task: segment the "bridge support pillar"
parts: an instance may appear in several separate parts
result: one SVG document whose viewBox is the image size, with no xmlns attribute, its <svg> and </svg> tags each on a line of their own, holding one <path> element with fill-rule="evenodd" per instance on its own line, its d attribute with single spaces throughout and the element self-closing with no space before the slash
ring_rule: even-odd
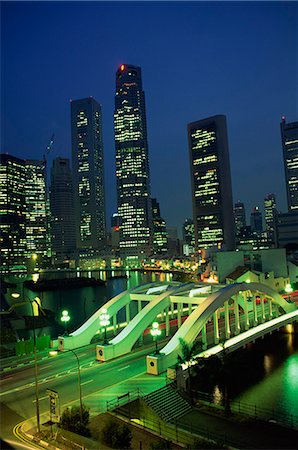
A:
<svg viewBox="0 0 298 450">
<path fill-rule="evenodd" d="M 261 319 L 262 323 L 264 323 L 266 319 L 265 313 L 265 309 L 264 296 L 261 296 L 261 305 L 262 315 Z"/>
<path fill-rule="evenodd" d="M 130 303 L 126 304 L 126 319 L 127 325 L 130 321 L 130 304 L 128 304 Z"/>
<path fill-rule="evenodd" d="M 96 345 L 96 359 L 99 361 L 106 361 L 114 358 L 115 357 L 114 346 L 112 345 Z"/>
<path fill-rule="evenodd" d="M 147 365 L 147 373 L 150 374 L 154 375 L 158 375 L 166 370 L 165 363 L 165 355 L 163 354 L 159 354 L 155 355 L 147 355 L 146 359 Z"/>
<path fill-rule="evenodd" d="M 113 317 L 113 333 L 115 337 L 117 330 L 117 314 L 114 314 Z"/>
<path fill-rule="evenodd" d="M 237 294 L 234 298 L 234 307 L 235 325 L 235 333 L 236 335 L 239 334 L 240 330 L 240 326 L 239 311 L 238 295 Z"/>
<path fill-rule="evenodd" d="M 181 326 L 181 310 L 183 306 L 182 307 L 182 303 L 177 303 L 177 307 L 178 321 L 178 328 L 182 327 Z"/>
<path fill-rule="evenodd" d="M 228 339 L 230 338 L 231 333 L 230 329 L 229 314 L 229 303 L 230 302 L 226 301 L 224 303 L 225 322 L 225 338 Z"/>
<path fill-rule="evenodd" d="M 253 324 L 256 325 L 257 325 L 258 321 L 257 307 L 256 302 L 256 297 L 254 294 L 253 299 Z"/>
<path fill-rule="evenodd" d="M 217 344 L 218 344 L 219 340 L 219 334 L 218 317 L 218 311 L 217 309 L 213 315 L 214 333 L 214 343 Z"/>
<path fill-rule="evenodd" d="M 272 300 L 270 298 L 268 299 L 269 303 L 269 317 L 270 319 L 274 316 L 273 315 Z"/>
<path fill-rule="evenodd" d="M 249 322 L 248 306 L 247 297 L 247 293 L 245 292 L 243 292 L 243 298 L 244 308 L 245 324 L 244 323 L 245 330 L 248 330 L 249 328 L 250 323 Z"/>
<path fill-rule="evenodd" d="M 202 329 L 202 344 L 203 350 L 206 350 L 207 348 L 207 337 L 206 328 L 206 324 L 205 324 Z"/>
<path fill-rule="evenodd" d="M 169 313 L 169 308 L 168 306 L 165 310 L 165 314 L 166 328 L 166 336 L 169 336 L 170 334 L 170 328 Z"/>
</svg>

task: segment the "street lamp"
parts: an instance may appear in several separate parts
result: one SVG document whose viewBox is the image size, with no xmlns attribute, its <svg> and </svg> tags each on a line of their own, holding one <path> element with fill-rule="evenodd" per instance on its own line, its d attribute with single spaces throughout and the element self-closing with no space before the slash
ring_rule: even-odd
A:
<svg viewBox="0 0 298 450">
<path fill-rule="evenodd" d="M 33 302 L 36 303 L 39 309 L 39 305 L 36 298 L 31 299 L 27 296 L 26 296 L 29 300 L 30 305 L 32 310 L 33 324 L 33 339 L 34 359 L 34 363 L 35 385 L 35 392 L 36 406 L 36 410 L 37 428 L 39 433 L 40 431 L 40 418 L 39 405 L 38 384 L 38 378 L 37 359 L 36 338 L 35 321 L 35 317 L 33 305 Z M 10 295 L 15 299 L 20 298 L 20 294 L 18 292 L 14 292 Z M 20 303 L 23 304 L 23 302 Z"/>
<path fill-rule="evenodd" d="M 69 334 L 67 332 L 67 324 L 70 319 L 70 317 L 67 310 L 63 310 L 62 313 L 61 319 L 60 319 L 64 324 L 65 332 L 64 330 L 64 335 L 65 335 Z"/>
<path fill-rule="evenodd" d="M 293 291 L 293 287 L 292 289 L 291 284 L 288 283 L 285 288 L 285 291 L 288 295 L 288 301 L 290 301 L 290 295 Z"/>
<path fill-rule="evenodd" d="M 104 344 L 108 344 L 107 339 L 106 329 L 107 327 L 110 323 L 110 316 L 108 313 L 106 308 L 103 308 L 102 311 L 102 315 L 101 313 L 99 320 L 100 318 L 100 326 L 103 326 L 105 331 L 104 338 Z"/>
<path fill-rule="evenodd" d="M 155 352 L 155 354 L 158 354 L 159 352 L 157 344 L 157 339 L 161 334 L 161 330 L 159 328 L 159 323 L 157 322 L 153 322 L 152 325 L 152 329 L 151 327 L 150 333 L 153 337 L 153 339 L 155 342 L 156 347 Z"/>
<path fill-rule="evenodd" d="M 81 376 L 79 359 L 76 352 L 75 351 L 71 349 L 67 349 L 67 352 L 72 352 L 75 356 L 77 361 L 78 377 L 79 396 L 80 404 L 80 415 L 81 425 L 83 422 L 83 410 L 82 395 L 81 380 Z M 49 352 L 50 357 L 51 356 L 56 356 L 58 353 L 58 351 L 53 350 Z"/>
</svg>

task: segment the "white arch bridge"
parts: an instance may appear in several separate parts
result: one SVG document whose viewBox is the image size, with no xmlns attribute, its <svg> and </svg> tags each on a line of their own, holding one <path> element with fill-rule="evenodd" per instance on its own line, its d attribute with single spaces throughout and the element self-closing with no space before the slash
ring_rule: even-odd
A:
<svg viewBox="0 0 298 450">
<path fill-rule="evenodd" d="M 224 285 L 170 282 L 164 283 L 156 282 L 139 286 L 123 292 L 111 299 L 98 310 L 78 329 L 70 335 L 58 338 L 58 348 L 62 350 L 76 348 L 90 343 L 94 335 L 100 331 L 99 319 L 105 308 L 111 319 L 111 327 L 114 337 L 105 345 L 96 345 L 96 359 L 104 361 L 109 360 L 120 356 L 129 353 L 138 340 L 142 340 L 143 332 L 155 321 L 162 323 L 165 331 L 165 336 L 170 338 L 167 343 L 160 351 L 158 355 L 147 355 L 147 373 L 158 374 L 175 364 L 181 348 L 180 339 L 190 345 L 197 339 L 201 339 L 204 357 L 221 351 L 223 347 L 219 343 L 223 340 L 225 350 L 231 351 L 253 341 L 257 338 L 274 331 L 287 324 L 298 321 L 298 311 L 295 303 L 289 303 L 279 294 L 268 286 L 258 283 L 239 283 Z M 170 325 L 173 318 L 178 329 L 170 339 L 171 330 Z M 121 323 L 120 316 L 125 312 L 125 321 Z"/>
</svg>

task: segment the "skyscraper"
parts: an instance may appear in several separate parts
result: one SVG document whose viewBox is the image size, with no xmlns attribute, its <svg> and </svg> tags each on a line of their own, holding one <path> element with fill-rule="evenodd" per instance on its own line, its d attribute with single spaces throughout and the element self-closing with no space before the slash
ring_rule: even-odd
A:
<svg viewBox="0 0 298 450">
<path fill-rule="evenodd" d="M 238 236 L 240 235 L 241 228 L 242 229 L 246 227 L 246 216 L 245 207 L 243 203 L 239 201 L 234 204 L 233 215 L 234 213 L 235 232 L 237 237 Z"/>
<path fill-rule="evenodd" d="M 88 98 L 71 101 L 71 123 L 72 145 L 72 159 L 75 199 L 75 207 L 77 231 L 77 245 L 78 249 L 101 249 L 104 245 L 106 228 L 105 215 L 104 170 L 101 106 L 91 97 Z"/>
<path fill-rule="evenodd" d="M 262 214 L 258 206 L 257 206 L 252 209 L 250 217 L 251 231 L 254 233 L 261 235 L 263 229 L 262 220 Z"/>
<path fill-rule="evenodd" d="M 192 191 L 193 203 L 193 216 L 195 227 L 195 240 L 197 248 L 201 249 L 216 246 L 219 248 L 223 247 L 227 250 L 234 249 L 235 245 L 233 217 L 232 192 L 229 156 L 226 117 L 223 115 L 218 115 L 188 124 L 188 133 Z"/>
<path fill-rule="evenodd" d="M 118 213 L 121 219 L 120 238 L 120 252 L 121 256 L 140 257 L 148 255 L 152 252 L 152 226 L 150 190 L 149 164 L 145 102 L 145 96 L 142 87 L 141 68 L 131 65 L 122 64 L 116 71 L 116 87 L 114 121 L 116 157 L 116 169 Z"/>
<path fill-rule="evenodd" d="M 264 199 L 264 204 L 265 224 L 266 232 L 268 240 L 272 242 L 273 243 L 275 243 L 276 229 L 277 214 L 278 214 L 276 207 L 276 201 L 275 194 L 267 194 Z"/>
<path fill-rule="evenodd" d="M 48 234 L 46 203 L 46 171 L 44 161 L 32 160 L 25 160 L 25 170 L 26 174 L 25 191 L 26 215 L 26 232 L 27 254 L 29 258 L 34 254 L 41 258 L 46 257 L 48 250 L 47 234 Z"/>
<path fill-rule="evenodd" d="M 285 118 L 283 115 L 281 125 L 281 132 L 283 152 L 286 186 L 288 209 L 289 212 L 298 210 L 298 122 L 287 123 Z"/>
<path fill-rule="evenodd" d="M 73 185 L 69 159 L 58 157 L 53 160 L 51 172 L 50 197 L 51 225 L 51 234 L 52 250 L 54 258 L 59 261 L 63 261 L 66 257 L 70 257 L 76 248 L 76 238 Z"/>
<path fill-rule="evenodd" d="M 152 198 L 152 210 L 153 232 L 153 252 L 157 255 L 166 254 L 168 250 L 167 241 L 168 241 L 167 234 L 166 224 L 165 220 L 161 217 L 159 204 L 156 199 Z"/>
<path fill-rule="evenodd" d="M 25 264 L 27 247 L 26 242 L 26 213 L 25 194 L 26 172 L 24 160 L 15 157 L 7 154 L 0 154 L 0 212 L 1 216 L 0 227 L 0 250 L 1 260 L 0 264 L 2 269 L 8 269 L 15 265 Z"/>
</svg>

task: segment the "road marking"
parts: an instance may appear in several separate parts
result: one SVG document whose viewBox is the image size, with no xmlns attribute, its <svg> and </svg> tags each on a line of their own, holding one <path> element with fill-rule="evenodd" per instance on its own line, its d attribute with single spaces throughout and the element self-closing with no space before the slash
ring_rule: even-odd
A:
<svg viewBox="0 0 298 450">
<path fill-rule="evenodd" d="M 49 398 L 48 396 L 44 396 L 46 397 L 41 397 L 38 399 L 39 401 Z M 33 403 L 37 402 L 35 401 L 37 400 L 33 400 Z"/>
<path fill-rule="evenodd" d="M 86 381 L 80 384 L 83 385 L 93 382 L 95 380 L 90 380 Z"/>
<path fill-rule="evenodd" d="M 121 371 L 126 369 L 130 367 L 130 365 L 128 365 L 122 368 L 118 369 L 118 371 Z"/>
<path fill-rule="evenodd" d="M 52 366 L 51 364 L 46 364 L 48 365 L 45 365 L 39 368 L 39 370 L 41 370 L 45 369 L 49 367 L 53 367 Z"/>
</svg>

